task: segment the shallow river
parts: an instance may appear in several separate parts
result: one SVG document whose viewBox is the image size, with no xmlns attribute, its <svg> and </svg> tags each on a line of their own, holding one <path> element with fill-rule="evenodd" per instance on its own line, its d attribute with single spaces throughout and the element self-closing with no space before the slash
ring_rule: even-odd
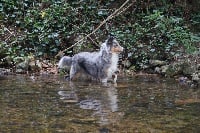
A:
<svg viewBox="0 0 200 133">
<path fill-rule="evenodd" d="M 35 77 L 25 76 L 19 75 L 21 76 L 10 76 L 0 77 L 0 132 L 5 133 L 9 132 L 14 133 L 40 133 L 108 133 L 188 133 L 200 133 L 200 89 L 195 89 L 179 83 L 173 79 L 165 79 L 152 76 L 149 77 L 143 76 L 131 78 L 125 77 L 120 77 L 117 84 L 108 83 L 106 86 L 95 82 L 85 81 L 81 81 L 69 82 L 58 76 L 50 75 Z"/>
</svg>

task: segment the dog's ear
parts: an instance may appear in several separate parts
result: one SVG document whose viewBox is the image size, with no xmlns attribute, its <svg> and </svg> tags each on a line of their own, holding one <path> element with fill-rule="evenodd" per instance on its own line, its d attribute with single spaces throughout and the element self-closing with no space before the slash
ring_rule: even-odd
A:
<svg viewBox="0 0 200 133">
<path fill-rule="evenodd" d="M 109 33 L 107 41 L 107 45 L 112 45 L 114 39 L 114 35 L 110 34 Z"/>
</svg>

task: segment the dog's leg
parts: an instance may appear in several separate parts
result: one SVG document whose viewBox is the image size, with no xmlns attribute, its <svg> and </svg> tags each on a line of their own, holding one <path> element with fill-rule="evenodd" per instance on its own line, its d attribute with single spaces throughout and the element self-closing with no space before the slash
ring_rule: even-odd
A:
<svg viewBox="0 0 200 133">
<path fill-rule="evenodd" d="M 103 83 L 107 83 L 107 80 L 109 79 L 105 78 L 100 81 Z"/>
<path fill-rule="evenodd" d="M 78 71 L 77 68 L 76 64 L 72 64 L 70 71 L 70 75 L 69 79 L 72 80 L 73 80 L 74 77 Z"/>
<path fill-rule="evenodd" d="M 117 74 L 114 74 L 112 75 L 113 79 L 113 83 L 116 83 L 117 79 Z"/>
<path fill-rule="evenodd" d="M 102 68 L 101 70 L 100 68 L 99 75 L 98 73 L 99 78 L 102 83 L 107 83 L 107 82 L 109 78 L 108 75 L 109 77 L 108 70 L 107 68 Z"/>
<path fill-rule="evenodd" d="M 113 80 L 113 83 L 116 83 L 118 75 L 120 71 L 118 68 L 113 74 L 112 76 Z"/>
</svg>

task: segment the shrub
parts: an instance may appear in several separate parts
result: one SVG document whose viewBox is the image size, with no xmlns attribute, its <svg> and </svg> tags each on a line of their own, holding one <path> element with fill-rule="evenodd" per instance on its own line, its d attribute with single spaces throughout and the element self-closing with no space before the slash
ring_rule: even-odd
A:
<svg viewBox="0 0 200 133">
<path fill-rule="evenodd" d="M 120 39 L 124 41 L 127 51 L 128 55 L 127 56 L 132 63 L 133 64 L 135 64 L 136 68 L 140 69 L 145 67 L 148 63 L 149 59 L 166 60 L 170 61 L 171 60 L 177 56 L 181 56 L 182 53 L 189 52 L 189 53 L 194 52 L 196 48 L 195 47 L 194 45 L 195 41 L 199 41 L 199 38 L 192 33 L 190 31 L 188 27 L 184 25 L 184 23 L 183 19 L 175 16 L 170 16 L 164 15 L 164 13 L 159 11 L 155 11 L 152 13 L 150 13 L 146 15 L 143 14 L 140 19 L 139 19 L 133 24 L 128 25 L 124 26 L 119 29 L 113 31 Z"/>
<path fill-rule="evenodd" d="M 33 55 L 38 58 L 53 58 L 59 51 L 69 47 L 75 43 L 80 36 L 89 34 L 110 14 L 119 7 L 123 3 L 119 1 L 108 0 L 104 1 L 90 1 L 43 0 L 38 1 L 34 0 L 33 1 L 27 0 L 20 1 L 12 0 L 2 0 L 0 4 L 0 16 L 2 24 L 0 29 L 1 39 L 0 45 L 3 49 L 1 52 L 1 61 L 10 60 L 15 64 L 15 58 Z M 66 52 L 65 54 L 74 54 L 83 49 L 95 49 L 98 47 L 92 43 L 99 42 L 105 39 L 105 32 L 112 31 L 117 36 L 122 44 L 127 49 L 123 56 L 123 57 L 128 59 L 137 69 L 145 68 L 149 61 L 149 59 L 172 60 L 175 56 L 179 56 L 186 51 L 188 52 L 192 52 L 196 49 L 193 45 L 195 41 L 200 41 L 199 37 L 191 33 L 185 22 L 180 15 L 183 14 L 181 10 L 171 10 L 167 12 L 169 8 L 173 9 L 171 4 L 166 5 L 167 1 L 163 0 L 164 1 L 146 3 L 143 1 L 136 1 L 136 7 L 132 6 L 127 11 L 108 22 L 103 26 L 94 34 L 91 37 L 92 41 L 89 39 L 85 41 L 87 45 L 77 45 L 77 47 Z M 180 14 L 176 16 L 173 16 L 173 14 Z"/>
</svg>

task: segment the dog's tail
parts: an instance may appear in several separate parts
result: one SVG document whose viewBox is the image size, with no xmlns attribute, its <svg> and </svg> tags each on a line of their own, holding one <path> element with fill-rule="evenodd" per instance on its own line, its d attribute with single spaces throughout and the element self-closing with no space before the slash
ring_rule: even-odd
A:
<svg viewBox="0 0 200 133">
<path fill-rule="evenodd" d="M 61 69 L 70 67 L 72 63 L 72 57 L 67 56 L 63 56 L 60 60 L 58 64 L 58 69 Z"/>
</svg>

